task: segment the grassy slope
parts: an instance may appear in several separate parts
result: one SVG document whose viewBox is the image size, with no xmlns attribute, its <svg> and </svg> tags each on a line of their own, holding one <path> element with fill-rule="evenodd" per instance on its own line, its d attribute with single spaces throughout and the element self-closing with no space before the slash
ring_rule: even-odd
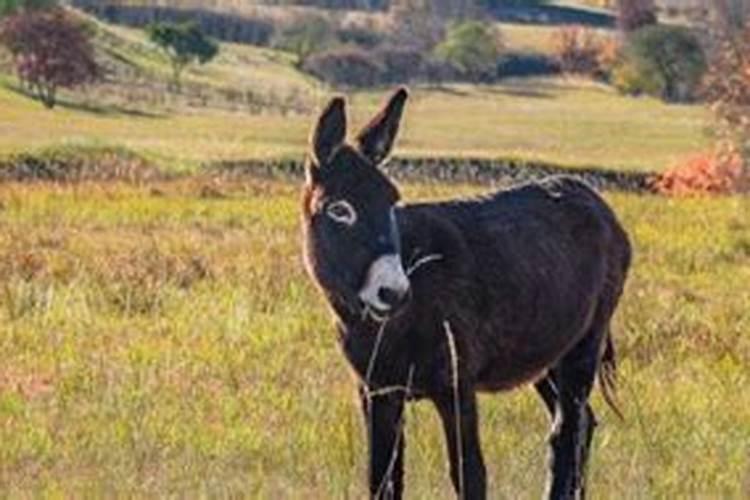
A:
<svg viewBox="0 0 750 500">
<path fill-rule="evenodd" d="M 138 188 L 96 184 L 51 188 L 44 185 L 0 185 L 0 413 L 0 492 L 70 496 L 245 495 L 267 498 L 327 498 L 362 497 L 365 466 L 360 422 L 352 380 L 337 349 L 332 324 L 320 297 L 305 277 L 299 260 L 296 186 L 255 181 L 239 187 L 219 186 L 229 197 L 202 199 L 203 186 L 196 180 Z M 635 266 L 614 329 L 621 360 L 621 399 L 627 420 L 619 422 L 595 395 L 601 422 L 593 456 L 591 484 L 597 498 L 743 497 L 747 495 L 750 399 L 750 325 L 750 232 L 748 199 L 677 200 L 619 195 L 609 197 L 633 235 L 636 251 Z M 548 424 L 542 405 L 530 390 L 481 399 L 482 430 L 493 498 L 539 498 L 541 492 Z M 408 492 L 414 498 L 450 498 L 438 421 L 429 405 L 419 404 L 408 413 Z M 406 186 L 407 198 L 432 198 L 474 192 L 474 188 Z"/>
<path fill-rule="evenodd" d="M 401 154 L 432 156 L 438 155 L 495 157 L 513 156 L 542 159 L 563 164 L 656 170 L 708 145 L 702 131 L 707 120 L 704 111 L 698 107 L 668 106 L 650 99 L 624 99 L 606 88 L 587 83 L 550 80 L 524 80 L 487 87 L 454 86 L 441 90 L 417 88 L 408 112 L 400 150 Z M 312 116 L 267 114 L 255 115 L 209 111 L 158 114 L 154 117 L 133 115 L 106 108 L 89 111 L 64 107 L 49 113 L 33 101 L 0 86 L 0 155 L 46 146 L 70 143 L 99 143 L 121 145 L 182 167 L 213 160 L 255 157 L 300 156 L 304 151 Z M 363 123 L 383 98 L 383 92 L 355 94 L 353 110 L 356 123 Z M 320 92 L 317 99 L 321 106 L 329 94 Z"/>
<path fill-rule="evenodd" d="M 209 65 L 192 67 L 185 73 L 184 80 L 186 84 L 194 83 L 216 88 L 232 88 L 238 90 L 251 89 L 258 93 L 278 92 L 299 93 L 304 95 L 314 90 L 316 84 L 314 80 L 296 70 L 293 66 L 294 56 L 281 52 L 253 46 L 229 43 L 223 43 L 218 56 Z M 106 24 L 86 15 L 89 21 L 96 23 L 98 30 L 96 44 L 101 53 L 107 54 L 110 63 L 116 68 L 130 67 L 158 80 L 167 80 L 170 76 L 170 70 L 162 55 L 154 50 L 144 37 L 143 31 L 126 27 Z M 127 84 L 129 79 L 126 75 L 118 74 L 122 84 Z"/>
</svg>

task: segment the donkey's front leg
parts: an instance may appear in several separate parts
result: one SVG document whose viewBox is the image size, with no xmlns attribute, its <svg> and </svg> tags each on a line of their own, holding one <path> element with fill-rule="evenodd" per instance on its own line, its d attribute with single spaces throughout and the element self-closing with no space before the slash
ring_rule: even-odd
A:
<svg viewBox="0 0 750 500">
<path fill-rule="evenodd" d="M 486 473 L 480 445 L 478 429 L 478 416 L 476 398 L 474 391 L 469 389 L 459 391 L 457 400 L 453 392 L 448 393 L 433 400 L 440 414 L 445 433 L 450 462 L 451 477 L 459 500 L 473 500 L 486 498 Z"/>
<path fill-rule="evenodd" d="M 403 490 L 403 464 L 404 444 L 403 423 L 404 397 L 396 394 L 368 397 L 364 388 L 360 388 L 360 393 L 368 439 L 369 451 L 369 484 L 371 499 L 401 499 Z"/>
</svg>

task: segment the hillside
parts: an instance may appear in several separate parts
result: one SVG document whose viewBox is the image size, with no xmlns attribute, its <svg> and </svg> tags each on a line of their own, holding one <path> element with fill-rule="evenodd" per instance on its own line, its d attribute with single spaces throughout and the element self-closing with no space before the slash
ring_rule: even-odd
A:
<svg viewBox="0 0 750 500">
<path fill-rule="evenodd" d="M 0 75 L 0 156 L 52 147 L 106 145 L 129 148 L 154 160 L 158 165 L 183 170 L 218 161 L 252 158 L 300 157 L 304 152 L 312 116 L 333 92 L 296 69 L 290 54 L 254 46 L 223 43 L 219 57 L 206 66 L 192 68 L 185 73 L 183 91 L 179 96 L 166 92 L 168 69 L 163 58 L 149 45 L 142 30 L 114 26 L 88 18 L 97 25 L 96 48 L 107 71 L 105 83 L 64 95 L 60 108 L 50 113 L 16 89 L 14 78 Z M 667 105 L 655 100 L 624 98 L 605 86 L 585 81 L 553 78 L 505 80 L 490 86 L 454 85 L 415 87 L 406 128 L 398 150 L 399 155 L 534 159 L 560 165 L 657 171 L 709 144 L 705 136 L 706 112 L 700 107 Z M 389 89 L 349 93 L 355 104 L 355 121 L 361 123 Z M 525 26 L 509 36 L 518 45 L 540 46 L 550 30 L 536 32 Z"/>
<path fill-rule="evenodd" d="M 174 106 L 205 107 L 247 111 L 256 113 L 270 108 L 284 112 L 309 110 L 312 105 L 317 82 L 294 69 L 292 56 L 285 53 L 244 44 L 224 43 L 218 57 L 208 65 L 190 68 L 185 74 L 181 95 L 177 96 L 166 92 L 170 71 L 165 59 L 147 40 L 143 30 L 108 24 L 80 12 L 78 13 L 96 28 L 95 45 L 106 74 L 104 84 L 85 90 L 89 101 L 129 106 L 138 109 L 151 109 L 155 106 Z"/>
</svg>

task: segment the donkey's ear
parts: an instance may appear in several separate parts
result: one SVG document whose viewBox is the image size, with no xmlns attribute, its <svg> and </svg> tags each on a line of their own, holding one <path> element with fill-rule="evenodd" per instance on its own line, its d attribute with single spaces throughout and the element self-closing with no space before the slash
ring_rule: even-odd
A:
<svg viewBox="0 0 750 500">
<path fill-rule="evenodd" d="M 310 147 L 315 162 L 317 166 L 321 166 L 327 162 L 332 154 L 345 140 L 347 126 L 345 108 L 345 101 L 343 97 L 335 97 L 328 104 L 321 114 L 317 124 L 312 134 Z"/>
<path fill-rule="evenodd" d="M 383 109 L 358 135 L 356 140 L 362 154 L 371 160 L 376 164 L 380 164 L 390 153 L 397 135 L 405 103 L 408 97 L 408 91 L 405 87 L 401 87 L 392 95 Z"/>
</svg>

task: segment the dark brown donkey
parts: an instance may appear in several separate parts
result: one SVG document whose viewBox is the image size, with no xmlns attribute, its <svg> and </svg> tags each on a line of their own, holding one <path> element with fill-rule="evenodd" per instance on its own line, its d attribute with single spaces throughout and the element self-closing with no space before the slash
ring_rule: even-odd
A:
<svg viewBox="0 0 750 500">
<path fill-rule="evenodd" d="M 368 431 L 370 453 L 369 482 L 373 498 L 400 498 L 403 490 L 403 413 L 405 401 L 426 398 L 435 404 L 445 429 L 452 481 L 460 498 L 485 498 L 485 470 L 479 441 L 476 392 L 505 390 L 533 382 L 554 421 L 551 439 L 549 498 L 583 497 L 584 470 L 596 421 L 588 399 L 598 372 L 605 391 L 614 372 L 614 353 L 608 325 L 622 291 L 631 258 L 629 239 L 609 207 L 593 190 L 575 179 L 559 177 L 478 198 L 444 202 L 399 205 L 399 190 L 378 168 L 391 151 L 408 94 L 401 88 L 351 145 L 346 142 L 345 100 L 335 97 L 324 110 L 313 133 L 302 206 L 306 265 L 336 314 L 342 349 L 361 380 L 360 392 Z"/>
</svg>

